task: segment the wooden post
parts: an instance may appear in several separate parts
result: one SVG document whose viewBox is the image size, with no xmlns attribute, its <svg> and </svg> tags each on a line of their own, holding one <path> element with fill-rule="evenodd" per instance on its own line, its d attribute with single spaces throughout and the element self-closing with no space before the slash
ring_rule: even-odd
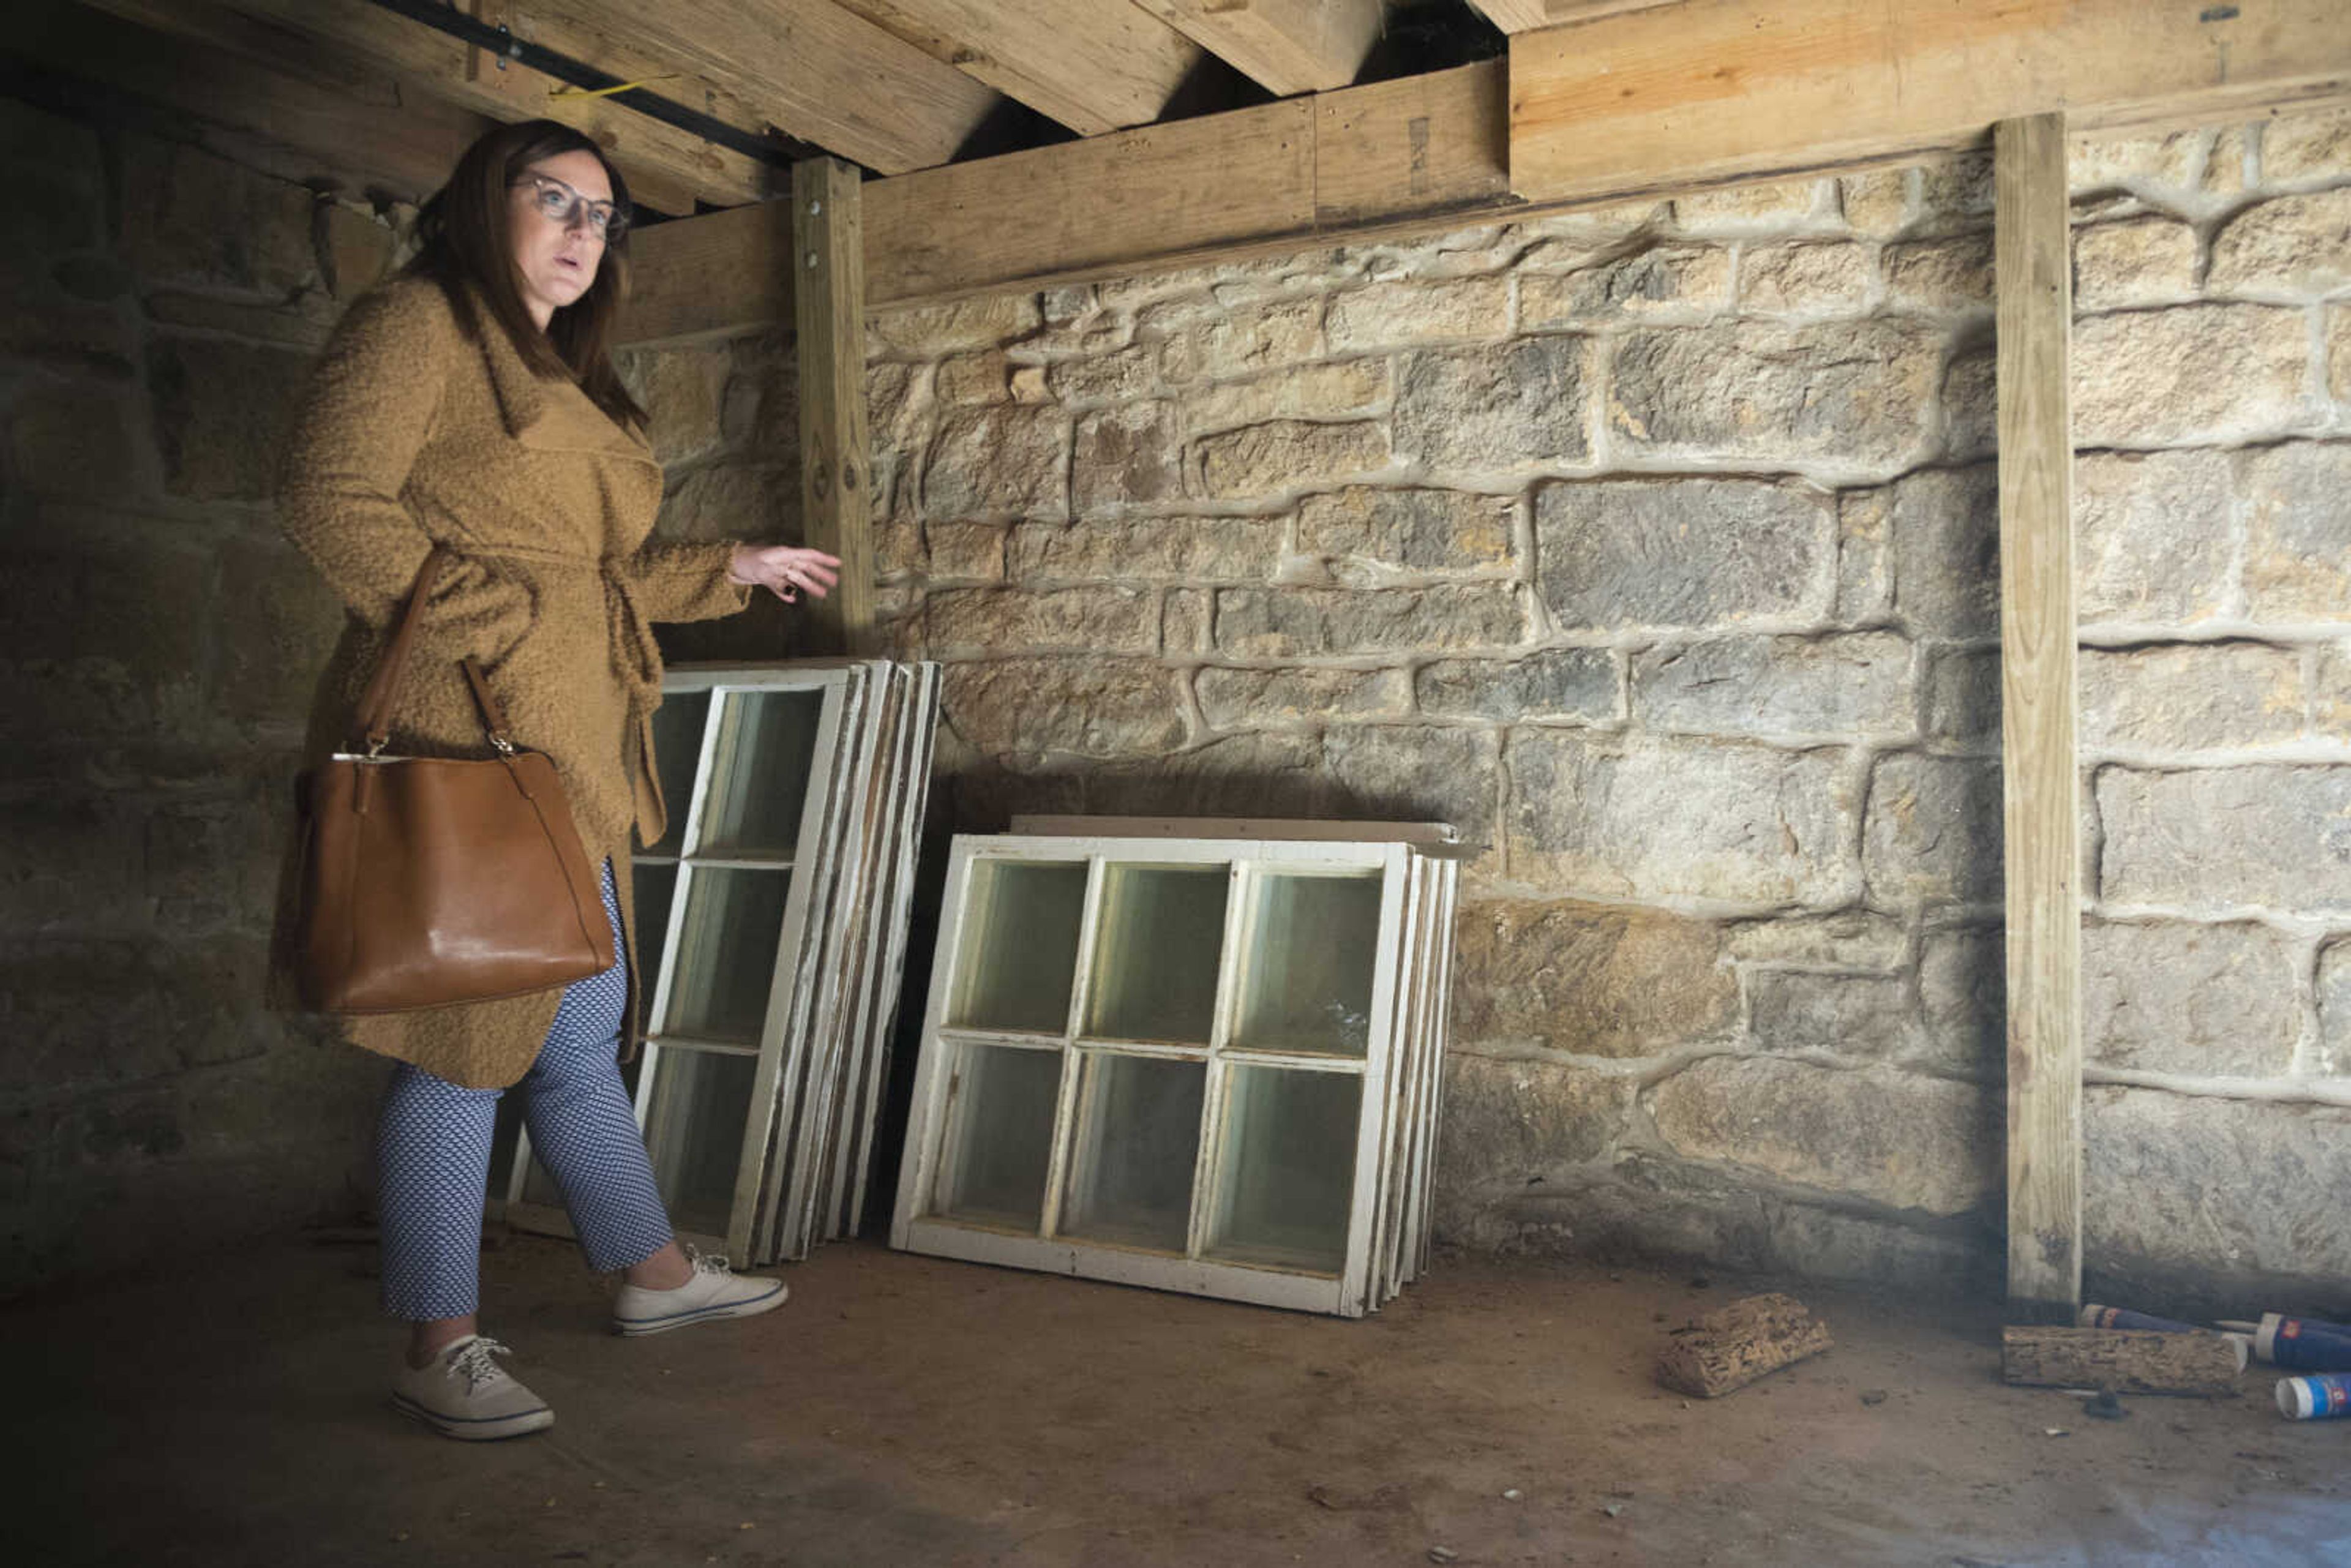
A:
<svg viewBox="0 0 2351 1568">
<path fill-rule="evenodd" d="M 799 383 L 804 541 L 841 558 L 841 580 L 830 599 L 814 602 L 814 613 L 833 644 L 852 653 L 870 653 L 874 643 L 874 571 L 871 528 L 871 462 L 864 374 L 864 254 L 858 170 L 834 159 L 815 159 L 796 164 L 793 176 L 793 288 Z"/>
<path fill-rule="evenodd" d="M 2065 128 L 2062 113 L 2001 121 L 1995 130 L 1997 350 L 2006 915 L 2008 1261 L 2009 1301 L 2022 1316 L 2072 1318 L 2081 1292 L 2081 1077 L 2075 653 L 2069 386 L 2071 288 Z"/>
</svg>

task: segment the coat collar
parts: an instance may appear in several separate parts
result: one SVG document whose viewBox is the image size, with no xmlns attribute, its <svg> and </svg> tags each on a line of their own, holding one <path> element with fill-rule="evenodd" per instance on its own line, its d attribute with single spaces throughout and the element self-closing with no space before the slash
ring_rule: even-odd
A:
<svg viewBox="0 0 2351 1568">
<path fill-rule="evenodd" d="M 626 429 L 599 408 L 577 384 L 566 379 L 541 378 L 526 363 L 480 293 L 474 289 L 471 299 L 486 364 L 503 423 L 510 436 L 537 450 L 594 453 L 655 465 L 649 443 L 642 434 Z"/>
</svg>

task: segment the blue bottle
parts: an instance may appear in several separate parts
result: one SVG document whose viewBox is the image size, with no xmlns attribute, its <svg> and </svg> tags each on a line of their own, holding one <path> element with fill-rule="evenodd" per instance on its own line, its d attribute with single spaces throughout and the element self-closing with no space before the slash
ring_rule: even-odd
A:
<svg viewBox="0 0 2351 1568">
<path fill-rule="evenodd" d="M 2275 1396 L 2281 1413 L 2291 1420 L 2318 1420 L 2351 1417 L 2351 1376 L 2336 1374 L 2321 1374 L 2282 1379 L 2277 1383 Z"/>
<path fill-rule="evenodd" d="M 2291 1318 L 2275 1313 L 2264 1313 L 2254 1339 L 2254 1350 L 2261 1359 L 2287 1369 L 2316 1371 L 2351 1371 L 2351 1326 L 2311 1319 Z"/>
</svg>

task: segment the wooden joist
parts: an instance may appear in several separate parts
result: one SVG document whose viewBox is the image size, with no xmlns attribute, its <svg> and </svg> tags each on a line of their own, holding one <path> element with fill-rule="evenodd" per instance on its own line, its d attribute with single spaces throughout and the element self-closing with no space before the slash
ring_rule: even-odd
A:
<svg viewBox="0 0 2351 1568">
<path fill-rule="evenodd" d="M 2070 1317 L 2080 1303 L 2082 1267 L 2082 1083 L 2074 557 L 2070 494 L 2069 345 L 2072 312 L 2067 162 L 2064 116 L 2046 114 L 2000 124 L 1995 139 L 1995 249 L 2006 931 L 2008 1276 L 2010 1300 L 2032 1314 Z"/>
<path fill-rule="evenodd" d="M 1198 45 L 1134 5 L 1101 5 L 1097 0 L 842 0 L 849 8 L 953 68 L 1085 136 L 1151 122 L 1203 57 Z"/>
<path fill-rule="evenodd" d="M 1574 199 L 1896 159 L 1978 142 L 1995 120 L 2062 110 L 2077 129 L 2186 118 L 2340 89 L 2351 78 L 2351 32 L 2340 0 L 2249 0 L 2242 5 L 2149 5 L 2144 0 L 2012 0 L 1997 5 L 1934 0 L 1688 0 L 1511 37 L 1510 187 L 1531 200 Z"/>
<path fill-rule="evenodd" d="M 874 611 L 869 427 L 865 396 L 863 249 L 860 183 L 855 168 L 823 158 L 799 164 L 794 172 L 792 267 L 799 276 L 795 283 L 803 535 L 809 546 L 832 552 L 841 560 L 838 587 L 812 608 L 830 642 L 852 655 L 871 652 Z"/>
<path fill-rule="evenodd" d="M 1585 21 L 1623 12 L 1678 3 L 1678 0 L 1471 0 L 1472 4 L 1502 31 L 1512 34 Z"/>
<path fill-rule="evenodd" d="M 1350 83 L 1380 37 L 1384 0 L 1134 0 L 1140 5 L 1278 96 L 1338 89 Z"/>
</svg>

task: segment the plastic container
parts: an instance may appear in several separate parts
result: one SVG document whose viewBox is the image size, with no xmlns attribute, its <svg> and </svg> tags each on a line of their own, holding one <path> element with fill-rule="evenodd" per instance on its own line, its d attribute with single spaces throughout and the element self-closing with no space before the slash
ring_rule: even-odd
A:
<svg viewBox="0 0 2351 1568">
<path fill-rule="evenodd" d="M 2351 1417 L 2351 1376 L 2341 1375 L 2313 1375 L 2282 1379 L 2276 1384 L 2275 1397 L 2282 1415 L 2293 1420 L 2318 1420 Z"/>
<path fill-rule="evenodd" d="M 2277 1313 L 2264 1313 L 2252 1339 L 2255 1354 L 2264 1362 L 2294 1370 L 2351 1372 L 2351 1326 L 2311 1319 L 2288 1318 Z"/>
</svg>

